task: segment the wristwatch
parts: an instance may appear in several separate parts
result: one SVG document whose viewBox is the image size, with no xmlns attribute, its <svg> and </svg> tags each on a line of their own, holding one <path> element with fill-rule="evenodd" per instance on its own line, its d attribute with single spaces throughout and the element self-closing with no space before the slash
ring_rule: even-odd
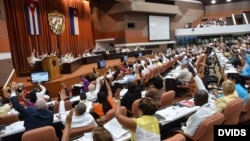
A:
<svg viewBox="0 0 250 141">
<path fill-rule="evenodd" d="M 121 100 L 116 100 L 118 99 L 114 100 L 115 103 L 119 102 Z"/>
</svg>

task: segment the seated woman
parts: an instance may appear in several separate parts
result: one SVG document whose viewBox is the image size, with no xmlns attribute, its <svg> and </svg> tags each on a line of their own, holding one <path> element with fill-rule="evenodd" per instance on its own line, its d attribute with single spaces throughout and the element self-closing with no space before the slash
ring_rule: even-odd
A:
<svg viewBox="0 0 250 141">
<path fill-rule="evenodd" d="M 107 75 L 103 75 L 106 77 L 104 79 L 106 88 L 107 89 L 107 93 L 106 95 L 105 90 L 102 90 L 98 92 L 97 97 L 97 103 L 94 103 L 91 109 L 90 110 L 90 114 L 91 112 L 93 116 L 97 119 L 103 119 L 104 115 L 105 117 L 106 111 L 107 113 L 110 109 L 114 108 L 114 103 L 111 89 L 107 79 L 106 76 Z"/>
<path fill-rule="evenodd" d="M 127 114 L 128 116 L 132 116 L 132 105 L 135 100 L 140 98 L 142 97 L 141 94 L 142 89 L 140 77 L 139 72 L 139 68 L 137 68 L 136 73 L 136 78 L 137 84 L 133 83 L 135 82 L 130 82 L 126 85 L 128 90 L 125 94 L 121 100 L 121 105 L 126 107 L 127 109 L 128 114 L 127 112 Z"/>
<path fill-rule="evenodd" d="M 35 107 L 35 104 L 37 100 L 36 91 L 32 90 L 34 91 L 29 92 L 29 94 L 28 94 L 26 99 L 25 97 L 22 93 L 21 97 L 24 103 L 28 106 Z"/>
<path fill-rule="evenodd" d="M 228 80 L 225 80 L 222 84 L 223 92 L 224 96 L 214 101 L 217 108 L 218 113 L 219 112 L 222 112 L 224 110 L 228 103 L 232 101 L 233 100 L 238 98 L 238 95 L 236 91 L 235 90 L 235 85 L 232 81 Z"/>
<path fill-rule="evenodd" d="M 115 104 L 115 116 L 120 124 L 125 128 L 131 131 L 132 132 L 131 139 L 132 141 L 137 140 L 145 140 L 150 141 L 148 140 L 155 141 L 160 141 L 160 131 L 159 124 L 157 119 L 154 115 L 157 110 L 157 102 L 154 100 L 148 97 L 142 98 L 139 103 L 138 107 L 140 115 L 140 117 L 138 118 L 130 118 L 123 115 L 122 114 L 121 110 L 120 95 L 120 89 L 118 89 L 115 94 L 115 99 L 116 97 Z"/>
</svg>

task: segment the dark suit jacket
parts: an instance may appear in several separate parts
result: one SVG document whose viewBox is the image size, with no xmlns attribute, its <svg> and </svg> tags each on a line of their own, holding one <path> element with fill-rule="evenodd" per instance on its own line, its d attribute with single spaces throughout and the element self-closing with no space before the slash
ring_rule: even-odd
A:
<svg viewBox="0 0 250 141">
<path fill-rule="evenodd" d="M 17 97 L 11 97 L 10 100 L 12 103 L 14 108 L 19 112 L 22 117 L 23 115 L 24 121 L 24 126 L 26 131 L 29 130 L 37 128 L 44 126 L 51 125 L 53 124 L 54 113 L 52 111 L 45 109 L 36 109 L 32 107 L 28 107 L 26 108 L 19 104 Z"/>
</svg>

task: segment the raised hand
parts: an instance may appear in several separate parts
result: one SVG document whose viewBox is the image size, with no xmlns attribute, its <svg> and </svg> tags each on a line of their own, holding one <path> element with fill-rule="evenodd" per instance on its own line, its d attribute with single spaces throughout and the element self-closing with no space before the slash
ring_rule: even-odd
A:
<svg viewBox="0 0 250 141">
<path fill-rule="evenodd" d="M 192 74 L 194 77 L 196 74 L 196 72 L 194 68 L 193 69 L 193 65 L 192 67 L 188 62 L 188 69 Z"/>
</svg>

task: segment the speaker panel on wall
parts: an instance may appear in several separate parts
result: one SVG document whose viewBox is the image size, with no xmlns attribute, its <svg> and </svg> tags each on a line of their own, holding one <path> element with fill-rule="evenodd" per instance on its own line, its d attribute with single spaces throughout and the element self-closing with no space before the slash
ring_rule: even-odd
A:
<svg viewBox="0 0 250 141">
<path fill-rule="evenodd" d="M 127 27 L 130 28 L 135 28 L 135 23 L 127 23 Z"/>
</svg>

